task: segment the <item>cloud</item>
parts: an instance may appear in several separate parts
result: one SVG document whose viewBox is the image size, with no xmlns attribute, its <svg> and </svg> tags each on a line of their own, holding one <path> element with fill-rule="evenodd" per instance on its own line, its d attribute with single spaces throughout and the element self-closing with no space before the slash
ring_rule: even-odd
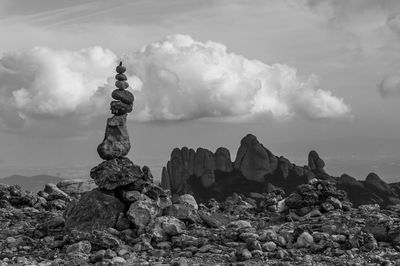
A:
<svg viewBox="0 0 400 266">
<path fill-rule="evenodd" d="M 134 115 L 136 119 L 145 121 L 158 120 L 180 120 L 210 117 L 251 117 L 263 115 L 267 115 L 277 119 L 286 119 L 297 115 L 312 118 L 332 118 L 345 117 L 350 114 L 350 107 L 344 103 L 343 99 L 335 97 L 330 91 L 319 88 L 318 78 L 314 75 L 303 77 L 298 74 L 295 68 L 282 64 L 269 65 L 257 60 L 250 60 L 240 55 L 228 52 L 226 47 L 222 44 L 210 41 L 204 43 L 193 40 L 189 35 L 172 35 L 162 40 L 148 45 L 124 59 L 128 69 L 128 73 L 137 80 L 132 83 L 137 101 Z"/>
<path fill-rule="evenodd" d="M 397 0 L 382 0 L 378 1 L 374 0 L 354 0 L 350 1 L 346 0 L 298 0 L 299 2 L 304 4 L 311 8 L 321 10 L 330 13 L 331 16 L 352 18 L 351 17 L 356 14 L 361 14 L 368 11 L 373 10 L 376 12 L 396 12 L 396 10 L 399 10 L 399 5 Z"/>
<path fill-rule="evenodd" d="M 1 120 L 11 127 L 19 127 L 35 120 L 40 120 L 71 117 L 76 117 L 77 121 L 82 122 L 95 115 L 100 106 L 105 104 L 105 92 L 100 88 L 108 83 L 108 77 L 113 74 L 116 58 L 113 52 L 99 47 L 94 47 L 77 51 L 59 51 L 43 47 L 37 47 L 25 52 L 5 54 L 0 60 L 0 112 Z"/>
<path fill-rule="evenodd" d="M 400 14 L 392 14 L 394 15 L 390 15 L 387 19 L 387 24 L 388 26 L 391 30 L 393 32 L 399 36 L 400 36 Z"/>
<path fill-rule="evenodd" d="M 392 74 L 394 75 L 389 75 L 382 79 L 382 80 L 378 85 L 377 87 L 379 92 L 382 97 L 389 97 L 395 95 L 400 95 L 400 74 Z"/>
<path fill-rule="evenodd" d="M 230 121 L 237 119 L 246 119 L 263 116 L 268 116 L 278 119 L 287 119 L 296 115 L 311 118 L 332 118 L 345 117 L 350 114 L 350 107 L 341 99 L 336 97 L 329 91 L 320 89 L 317 76 L 303 77 L 297 74 L 296 69 L 283 64 L 268 65 L 258 60 L 250 60 L 240 55 L 228 52 L 224 45 L 210 41 L 205 43 L 199 42 L 186 35 L 174 35 L 148 45 L 124 57 L 124 63 L 127 67 L 128 80 L 135 91 L 134 111 L 129 117 L 138 121 L 184 120 L 203 118 L 226 118 Z M 0 59 L 0 119 L 9 128 L 31 128 L 33 132 L 40 132 L 41 125 L 49 129 L 49 122 L 70 128 L 65 132 L 71 132 L 74 127 L 81 129 L 95 117 L 104 114 L 109 110 L 110 93 L 114 88 L 114 75 L 117 56 L 112 51 L 99 47 L 95 47 L 74 51 L 58 50 L 42 47 L 37 47 L 25 52 L 4 54 Z"/>
</svg>

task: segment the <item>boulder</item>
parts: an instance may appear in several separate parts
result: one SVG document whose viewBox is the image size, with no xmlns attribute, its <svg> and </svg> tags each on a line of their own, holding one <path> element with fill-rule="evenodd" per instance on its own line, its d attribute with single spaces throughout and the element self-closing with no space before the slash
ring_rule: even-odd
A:
<svg viewBox="0 0 400 266">
<path fill-rule="evenodd" d="M 100 157 L 105 160 L 110 160 L 122 157 L 127 155 L 131 147 L 128 133 L 126 125 L 126 114 L 121 116 L 114 116 L 108 119 L 107 118 L 107 123 L 104 140 L 98 145 L 97 151 Z"/>
<path fill-rule="evenodd" d="M 252 257 L 252 253 L 247 249 L 240 249 L 235 252 L 236 257 L 238 261 L 243 261 L 250 260 Z"/>
<path fill-rule="evenodd" d="M 262 245 L 262 249 L 267 252 L 271 252 L 275 251 L 277 247 L 275 243 L 271 241 L 267 242 Z"/>
<path fill-rule="evenodd" d="M 127 158 L 123 157 L 124 158 L 118 158 L 106 161 L 91 169 L 90 176 L 94 180 L 98 187 L 103 188 L 109 190 L 132 183 L 139 179 L 141 179 L 142 175 L 140 167 L 134 164 Z"/>
<path fill-rule="evenodd" d="M 306 231 L 305 231 L 297 238 L 296 245 L 299 248 L 307 248 L 311 246 L 314 242 L 313 237 L 311 234 Z"/>
<path fill-rule="evenodd" d="M 185 224 L 177 218 L 168 216 L 164 216 L 160 217 L 157 217 L 155 221 L 153 232 L 161 236 L 174 236 L 182 234 L 185 232 L 186 228 Z"/>
<path fill-rule="evenodd" d="M 259 182 L 264 182 L 265 178 L 265 175 L 270 174 L 276 170 L 278 165 L 278 159 L 268 150 L 260 143 L 254 135 L 249 134 L 241 140 L 241 144 L 237 153 L 236 159 L 234 163 L 234 168 L 241 171 L 241 172 L 246 179 Z"/>
<path fill-rule="evenodd" d="M 57 183 L 56 186 L 63 191 L 69 195 L 73 197 L 78 197 L 85 192 L 90 191 L 96 188 L 97 186 L 94 181 L 95 180 L 89 179 L 71 179 L 69 180 L 63 180 Z"/>
<path fill-rule="evenodd" d="M 148 181 L 153 182 L 154 179 L 149 167 L 145 165 L 145 166 L 142 167 L 143 177 L 144 180 Z"/>
<path fill-rule="evenodd" d="M 229 217 L 221 213 L 217 213 L 207 214 L 207 213 L 203 211 L 199 211 L 198 213 L 200 217 L 205 224 L 210 227 L 216 228 L 229 224 L 230 220 Z"/>
<path fill-rule="evenodd" d="M 249 221 L 243 220 L 236 220 L 238 221 L 233 221 L 229 223 L 228 227 L 235 228 L 237 230 L 241 230 L 245 228 L 252 228 L 251 223 Z"/>
<path fill-rule="evenodd" d="M 90 191 L 83 194 L 79 201 L 71 203 L 65 213 L 65 227 L 68 229 L 75 229 L 85 231 L 90 231 L 96 229 L 105 229 L 111 227 L 115 227 L 119 214 L 124 211 L 124 204 L 116 198 L 97 189 Z"/>
<path fill-rule="evenodd" d="M 167 214 L 176 218 L 183 221 L 187 221 L 192 223 L 199 220 L 199 217 L 197 211 L 189 205 L 187 204 L 174 204 L 167 209 Z"/>
<path fill-rule="evenodd" d="M 84 240 L 73 244 L 66 247 L 66 253 L 77 253 L 90 254 L 92 247 L 91 248 L 91 244 L 88 240 Z"/>
<path fill-rule="evenodd" d="M 196 210 L 198 210 L 198 205 L 195 199 L 192 195 L 188 194 L 184 194 L 184 195 L 179 196 L 178 201 L 178 203 L 187 205 L 192 208 Z"/>
<path fill-rule="evenodd" d="M 122 193 L 121 191 L 123 201 L 127 203 L 131 203 L 140 200 L 144 200 L 149 198 L 145 195 L 136 190 L 128 191 L 123 190 Z"/>
<path fill-rule="evenodd" d="M 140 229 L 145 227 L 150 223 L 158 216 L 161 214 L 161 210 L 157 205 L 155 202 L 145 199 L 147 200 L 139 200 L 134 202 L 130 205 L 129 209 L 126 214 L 127 218 L 138 228 Z"/>
<path fill-rule="evenodd" d="M 69 200 L 70 198 L 70 196 L 66 193 L 57 187 L 55 184 L 49 183 L 50 184 L 46 184 L 44 188 L 44 192 L 45 192 L 49 195 L 50 199 L 65 199 Z"/>
</svg>

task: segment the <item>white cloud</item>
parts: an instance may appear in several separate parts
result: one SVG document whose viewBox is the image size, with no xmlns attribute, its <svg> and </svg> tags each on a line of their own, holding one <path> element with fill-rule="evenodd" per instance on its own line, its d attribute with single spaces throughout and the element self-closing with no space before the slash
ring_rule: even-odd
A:
<svg viewBox="0 0 400 266">
<path fill-rule="evenodd" d="M 378 90 L 382 97 L 387 97 L 400 94 L 400 74 L 392 74 L 394 75 L 389 75 L 382 79 L 382 80 L 378 85 Z"/>
<path fill-rule="evenodd" d="M 240 55 L 229 53 L 224 45 L 213 42 L 198 42 L 185 35 L 170 36 L 159 42 L 152 43 L 125 57 L 124 62 L 128 69 L 129 81 L 135 91 L 134 111 L 129 117 L 140 121 L 177 120 L 224 117 L 229 118 L 246 119 L 267 115 L 277 119 L 285 119 L 297 115 L 312 118 L 333 118 L 349 116 L 350 109 L 341 98 L 334 97 L 330 91 L 319 89 L 317 76 L 302 77 L 297 74 L 295 69 L 283 64 L 268 65 L 258 60 L 250 60 Z M 111 51 L 100 47 L 96 47 L 74 51 L 62 51 L 41 47 L 37 47 L 25 52 L 4 54 L 0 61 L 0 119 L 9 127 L 19 127 L 41 121 L 49 120 L 60 124 L 67 120 L 69 127 L 74 125 L 70 122 L 85 123 L 98 114 L 108 112 L 111 91 L 115 88 L 113 79 L 117 56 Z"/>
<path fill-rule="evenodd" d="M 249 117 L 263 115 L 268 115 L 278 119 L 290 118 L 296 114 L 313 118 L 333 118 L 349 116 L 350 108 L 343 100 L 332 95 L 330 91 L 320 89 L 317 76 L 303 77 L 298 75 L 295 68 L 282 64 L 269 65 L 257 60 L 250 60 L 240 55 L 228 52 L 226 47 L 222 44 L 210 41 L 205 43 L 195 41 L 188 35 L 175 35 L 166 37 L 163 41 L 153 43 L 128 56 L 124 59 L 128 69 L 128 74 L 137 76 L 140 80 L 140 84 L 132 84 L 137 91 L 134 118 L 141 120 L 174 120 L 193 119 L 207 117 Z"/>
<path fill-rule="evenodd" d="M 0 92 L 1 112 L 0 117 L 9 125 L 16 125 L 15 120 L 23 120 L 27 122 L 31 120 L 40 120 L 48 118 L 57 118 L 68 117 L 76 115 L 83 119 L 95 115 L 99 105 L 104 104 L 105 97 L 98 88 L 108 83 L 107 78 L 113 74 L 116 58 L 113 52 L 100 47 L 96 47 L 74 51 L 57 51 L 42 47 L 37 47 L 25 52 L 5 54 L 0 60 L 0 65 L 4 68 L 0 72 Z"/>
</svg>

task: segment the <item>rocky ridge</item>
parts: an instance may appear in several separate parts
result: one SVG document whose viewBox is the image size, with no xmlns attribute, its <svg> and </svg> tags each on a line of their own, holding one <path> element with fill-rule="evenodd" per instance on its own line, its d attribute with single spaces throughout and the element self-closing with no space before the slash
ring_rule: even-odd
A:
<svg viewBox="0 0 400 266">
<path fill-rule="evenodd" d="M 193 194 L 198 201 L 202 202 L 213 198 L 221 201 L 236 192 L 248 194 L 252 192 L 260 193 L 265 192 L 269 184 L 280 187 L 289 193 L 293 192 L 300 184 L 306 184 L 314 178 L 331 181 L 347 193 L 350 200 L 355 206 L 366 204 L 378 204 L 383 207 L 400 203 L 400 185 L 396 183 L 388 184 L 381 179 L 375 173 L 370 173 L 363 182 L 345 174 L 339 177 L 329 175 L 324 169 L 325 164 L 316 151 L 310 151 L 308 158 L 308 165 L 302 166 L 295 165 L 283 156 L 278 157 L 262 145 L 254 135 L 249 134 L 242 139 L 234 161 L 231 160 L 230 152 L 225 148 L 218 148 L 215 153 L 199 147 L 196 151 L 186 147 L 174 149 L 171 154 L 171 158 L 163 169 L 161 185 L 164 189 L 169 189 L 173 195 L 189 194 Z"/>
</svg>

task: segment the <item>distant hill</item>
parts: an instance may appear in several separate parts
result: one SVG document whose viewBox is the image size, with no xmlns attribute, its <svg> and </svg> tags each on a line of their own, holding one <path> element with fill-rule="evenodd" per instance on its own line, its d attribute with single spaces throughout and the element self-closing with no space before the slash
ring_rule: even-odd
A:
<svg viewBox="0 0 400 266">
<path fill-rule="evenodd" d="M 50 183 L 57 183 L 63 179 L 58 177 L 46 175 L 38 175 L 29 177 L 29 176 L 16 175 L 12 175 L 4 178 L 0 178 L 0 183 L 11 185 L 20 185 L 23 189 L 34 192 L 35 193 L 43 189 L 45 184 Z"/>
</svg>

